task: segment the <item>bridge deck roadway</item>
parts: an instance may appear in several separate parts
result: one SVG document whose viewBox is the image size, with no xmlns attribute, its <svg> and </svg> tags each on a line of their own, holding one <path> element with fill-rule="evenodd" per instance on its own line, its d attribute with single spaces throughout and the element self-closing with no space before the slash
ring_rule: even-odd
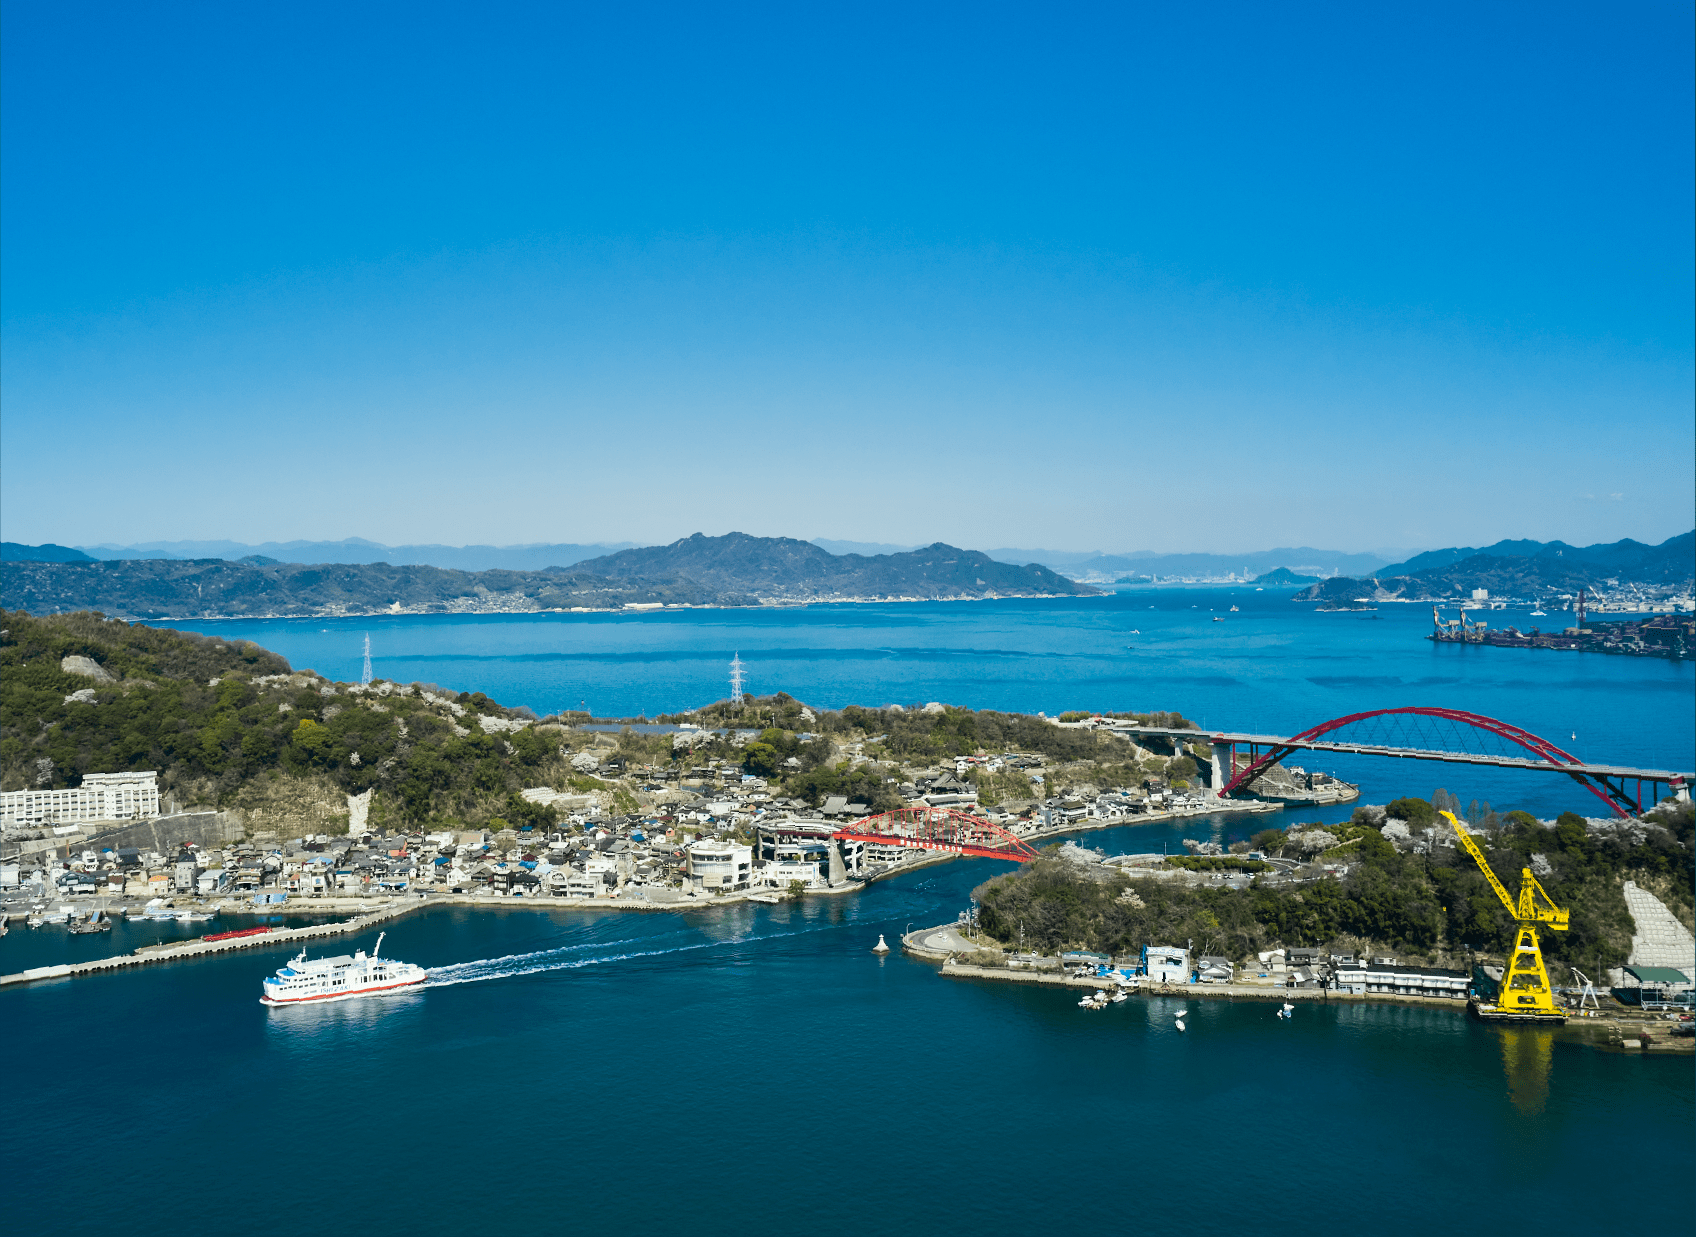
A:
<svg viewBox="0 0 1696 1237">
<path fill-rule="evenodd" d="M 1264 748 L 1281 747 L 1331 752 L 1575 773 L 1593 776 L 1663 782 L 1696 780 L 1696 773 L 1587 763 L 1559 764 L 1534 758 L 1446 752 L 1426 749 L 1402 748 L 1319 740 L 1299 740 L 1269 735 L 1199 731 L 1136 726 L 1116 727 L 1109 732 L 1124 735 L 1154 735 L 1220 744 L 1256 745 Z"/>
</svg>

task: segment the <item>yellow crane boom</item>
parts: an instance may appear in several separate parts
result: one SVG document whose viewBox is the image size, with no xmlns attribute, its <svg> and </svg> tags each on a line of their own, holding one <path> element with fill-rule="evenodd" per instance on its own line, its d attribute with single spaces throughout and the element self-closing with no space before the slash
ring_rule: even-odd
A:
<svg viewBox="0 0 1696 1237">
<path fill-rule="evenodd" d="M 1553 930 L 1564 931 L 1569 927 L 1569 912 L 1556 906 L 1529 868 L 1522 868 L 1522 885 L 1518 900 L 1511 897 L 1488 863 L 1481 849 L 1452 813 L 1443 810 L 1442 815 L 1449 820 L 1461 844 L 1475 861 L 1503 904 L 1519 923 L 1547 923 Z M 1543 906 L 1536 904 L 1540 895 Z"/>
<path fill-rule="evenodd" d="M 1517 925 L 1515 949 L 1504 972 L 1496 1004 L 1474 1006 L 1480 1017 L 1521 1021 L 1564 1020 L 1564 1014 L 1558 1009 L 1541 955 L 1535 925 L 1542 924 L 1556 931 L 1568 931 L 1570 912 L 1556 905 L 1529 868 L 1522 868 L 1522 881 L 1518 899 L 1512 898 L 1490 866 L 1482 850 L 1452 812 L 1442 811 L 1463 848 L 1469 853 Z"/>
</svg>

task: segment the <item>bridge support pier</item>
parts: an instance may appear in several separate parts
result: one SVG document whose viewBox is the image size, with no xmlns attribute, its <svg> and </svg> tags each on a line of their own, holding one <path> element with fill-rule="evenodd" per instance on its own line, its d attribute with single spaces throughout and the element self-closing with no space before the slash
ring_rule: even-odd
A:
<svg viewBox="0 0 1696 1237">
<path fill-rule="evenodd" d="M 1230 776 L 1234 774 L 1234 744 L 1214 739 L 1211 744 L 1211 765 L 1208 798 L 1217 800 L 1220 791 Z M 1226 774 L 1225 769 L 1230 769 L 1232 773 Z"/>
</svg>

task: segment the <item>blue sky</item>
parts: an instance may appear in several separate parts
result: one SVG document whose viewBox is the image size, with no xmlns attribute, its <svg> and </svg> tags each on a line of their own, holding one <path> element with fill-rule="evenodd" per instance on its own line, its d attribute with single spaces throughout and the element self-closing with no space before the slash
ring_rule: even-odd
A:
<svg viewBox="0 0 1696 1237">
<path fill-rule="evenodd" d="M 1230 551 L 1297 543 L 1352 549 L 1481 544 L 1503 537 L 1660 541 L 1694 522 L 1691 5 L 1032 6 L 101 5 L 10 0 L 0 24 L 0 517 L 6 540 L 89 544 L 171 538 L 368 538 L 388 542 L 664 541 L 699 530 L 986 546 Z"/>
</svg>

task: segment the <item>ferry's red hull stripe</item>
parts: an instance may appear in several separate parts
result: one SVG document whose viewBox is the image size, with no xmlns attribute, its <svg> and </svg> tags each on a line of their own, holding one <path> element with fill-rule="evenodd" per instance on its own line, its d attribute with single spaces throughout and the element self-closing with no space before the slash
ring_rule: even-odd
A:
<svg viewBox="0 0 1696 1237">
<path fill-rule="evenodd" d="M 424 982 L 428 975 L 412 980 L 374 987 L 360 988 L 349 992 L 327 993 L 315 996 L 298 997 L 279 1000 L 263 994 L 260 1002 L 272 1005 L 303 1003 L 320 1000 L 343 998 L 411 986 Z"/>
</svg>

